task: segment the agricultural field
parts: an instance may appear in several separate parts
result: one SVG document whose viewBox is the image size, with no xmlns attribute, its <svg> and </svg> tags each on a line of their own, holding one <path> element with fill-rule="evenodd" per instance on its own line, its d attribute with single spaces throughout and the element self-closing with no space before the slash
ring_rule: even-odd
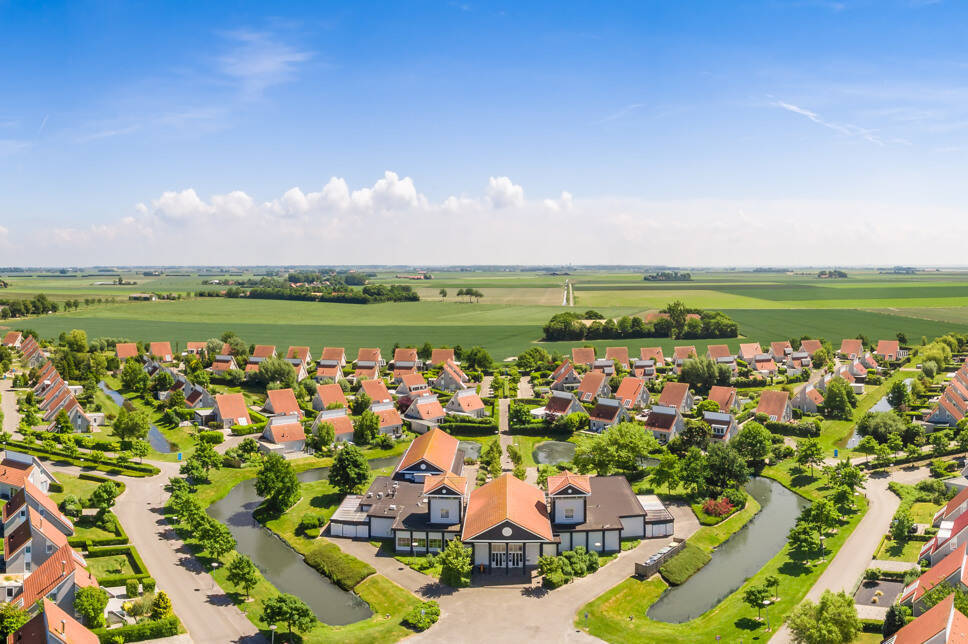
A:
<svg viewBox="0 0 968 644">
<path fill-rule="evenodd" d="M 214 273 L 144 276 L 139 273 L 2 276 L 10 286 L 0 290 L 0 298 L 30 297 L 41 292 L 54 300 L 100 298 L 108 301 L 65 313 L 0 322 L 0 328 L 31 328 L 48 337 L 73 328 L 85 329 L 90 337 L 123 337 L 137 340 L 168 339 L 181 345 L 190 340 L 204 340 L 232 329 L 249 343 L 307 344 L 317 350 L 326 343 L 344 346 L 352 353 L 361 346 L 378 346 L 388 351 L 394 344 L 483 345 L 497 360 L 512 356 L 540 340 L 542 325 L 557 311 L 594 309 L 609 317 L 646 313 L 679 298 L 688 306 L 721 310 L 738 322 L 742 338 L 763 342 L 807 335 L 836 341 L 862 333 L 870 338 L 891 337 L 901 330 L 914 340 L 951 331 L 968 331 L 968 272 L 925 272 L 914 275 L 879 274 L 872 271 L 849 271 L 849 278 L 826 280 L 803 274 L 735 272 L 698 272 L 690 282 L 647 282 L 639 272 L 602 272 L 574 270 L 567 276 L 531 271 L 437 271 L 432 280 L 408 280 L 396 277 L 398 272 L 382 270 L 371 280 L 376 283 L 406 283 L 416 288 L 423 301 L 361 305 L 286 301 L 187 297 L 179 301 L 128 302 L 128 294 L 138 292 L 189 294 L 205 288 L 201 282 L 218 276 Z M 673 347 L 677 342 L 665 339 L 600 340 L 589 343 L 598 347 L 621 344 L 635 351 L 642 346 Z M 474 288 L 484 293 L 479 302 L 456 296 L 460 288 Z M 562 306 L 565 280 L 573 284 L 575 307 Z M 585 342 L 544 343 L 549 350 L 565 352 Z M 133 285 L 109 284 L 119 276 Z M 690 341 L 700 347 L 721 341 Z M 252 278 L 253 271 L 227 277 Z"/>
</svg>

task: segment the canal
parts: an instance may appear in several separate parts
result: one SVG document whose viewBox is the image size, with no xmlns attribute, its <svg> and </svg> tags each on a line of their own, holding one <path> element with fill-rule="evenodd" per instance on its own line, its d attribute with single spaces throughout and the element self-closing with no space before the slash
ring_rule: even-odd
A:
<svg viewBox="0 0 968 644">
<path fill-rule="evenodd" d="M 171 453 L 173 450 L 172 446 L 156 425 L 151 422 L 147 438 L 148 442 L 154 450 L 160 453 Z M 98 384 L 99 388 L 118 406 L 129 410 L 133 409 L 133 405 L 121 395 L 118 391 L 114 390 L 107 385 L 105 381 L 101 380 Z"/>
</svg>

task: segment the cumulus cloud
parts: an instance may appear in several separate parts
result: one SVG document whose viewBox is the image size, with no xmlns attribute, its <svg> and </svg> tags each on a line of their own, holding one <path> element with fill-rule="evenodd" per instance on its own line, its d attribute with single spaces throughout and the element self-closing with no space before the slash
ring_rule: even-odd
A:
<svg viewBox="0 0 968 644">
<path fill-rule="evenodd" d="M 506 176 L 500 177 L 490 177 L 486 193 L 488 199 L 493 207 L 498 208 L 503 208 L 515 206 L 520 206 L 524 201 L 524 192 L 521 186 L 513 183 L 510 178 Z"/>
</svg>

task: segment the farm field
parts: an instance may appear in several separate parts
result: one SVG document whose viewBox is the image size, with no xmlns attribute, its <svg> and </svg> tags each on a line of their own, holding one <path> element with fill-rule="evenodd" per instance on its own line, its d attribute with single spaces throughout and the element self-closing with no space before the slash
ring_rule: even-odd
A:
<svg viewBox="0 0 968 644">
<path fill-rule="evenodd" d="M 483 345 L 499 360 L 516 354 L 540 340 L 541 326 L 555 313 L 566 310 L 583 311 L 592 307 L 609 318 L 655 310 L 678 298 L 688 306 L 722 310 L 738 322 L 742 338 L 763 342 L 807 335 L 836 341 L 862 333 L 871 338 L 892 337 L 900 330 L 913 339 L 968 329 L 968 274 L 958 272 L 888 275 L 859 271 L 842 280 L 821 280 L 813 276 L 773 273 L 697 272 L 691 282 L 645 282 L 639 272 L 598 272 L 577 270 L 566 276 L 527 271 L 437 272 L 433 280 L 401 280 L 396 272 L 382 270 L 371 281 L 378 283 L 409 283 L 421 293 L 422 302 L 358 305 L 270 300 L 192 298 L 175 301 L 129 302 L 126 295 L 133 292 L 192 293 L 211 275 L 143 276 L 139 273 L 123 273 L 124 280 L 138 283 L 124 286 L 96 284 L 112 276 L 38 277 L 4 276 L 11 286 L 0 291 L 0 298 L 29 297 L 42 292 L 55 299 L 103 297 L 118 301 L 84 306 L 73 312 L 0 322 L 0 328 L 31 328 L 48 337 L 73 328 L 85 329 L 90 337 L 122 337 L 137 340 L 168 339 L 181 345 L 190 340 L 204 340 L 231 329 L 250 343 L 306 344 L 318 351 L 322 345 L 337 344 L 352 352 L 362 346 L 378 346 L 388 351 L 394 344 Z M 627 345 L 635 353 L 640 346 L 672 347 L 680 341 L 648 339 L 542 343 L 548 350 L 565 352 L 579 345 Z M 567 278 L 574 284 L 575 308 L 561 306 L 562 286 Z M 485 294 L 479 303 L 455 296 L 458 288 L 477 288 Z M 723 340 L 688 341 L 701 348 Z M 439 296 L 440 288 L 448 289 L 447 298 Z M 735 346 L 741 339 L 726 341 Z"/>
</svg>

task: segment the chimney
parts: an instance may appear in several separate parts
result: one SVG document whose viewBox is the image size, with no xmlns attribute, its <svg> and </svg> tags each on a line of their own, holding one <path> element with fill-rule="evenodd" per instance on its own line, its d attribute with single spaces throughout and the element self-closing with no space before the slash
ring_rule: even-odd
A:
<svg viewBox="0 0 968 644">
<path fill-rule="evenodd" d="M 62 619 L 60 623 L 60 633 L 62 634 L 66 634 L 66 620 Z"/>
</svg>

